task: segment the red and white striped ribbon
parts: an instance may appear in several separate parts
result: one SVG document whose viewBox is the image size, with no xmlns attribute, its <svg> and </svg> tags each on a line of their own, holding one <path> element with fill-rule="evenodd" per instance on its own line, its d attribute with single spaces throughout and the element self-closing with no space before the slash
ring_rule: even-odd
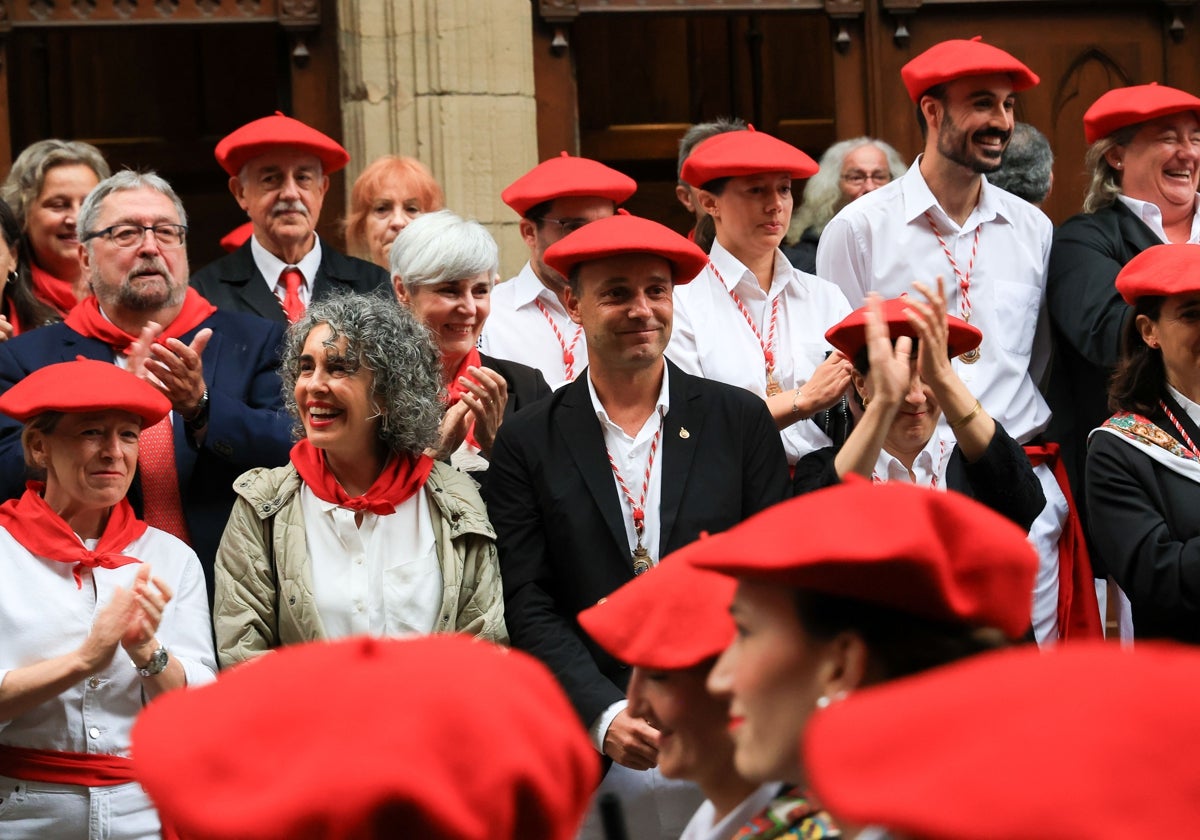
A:
<svg viewBox="0 0 1200 840">
<path fill-rule="evenodd" d="M 582 325 L 577 325 L 573 338 L 568 346 L 565 339 L 551 314 L 539 298 L 534 302 L 545 318 L 553 332 L 563 352 L 563 362 L 566 379 L 571 382 L 575 379 L 574 364 L 575 358 L 573 352 L 582 334 Z"/>
<path fill-rule="evenodd" d="M 774 352 L 780 295 L 776 296 L 772 303 L 766 340 L 764 340 L 761 332 L 754 322 L 747 308 L 741 299 L 733 289 L 728 287 L 716 266 L 710 261 L 709 265 L 716 277 L 726 289 L 762 348 L 767 376 L 771 376 L 775 366 L 775 356 Z"/>
<path fill-rule="evenodd" d="M 924 212 L 925 217 L 936 238 L 949 262 L 960 290 L 960 314 L 964 321 L 970 321 L 972 307 L 969 296 L 970 281 L 978 249 L 982 225 L 976 226 L 969 264 L 965 273 L 960 270 L 952 253 L 940 232 L 929 210 Z"/>
<path fill-rule="evenodd" d="M 652 468 L 664 425 L 661 413 L 659 419 L 659 426 L 651 443 L 641 493 L 640 500 L 635 501 L 629 489 L 611 452 L 606 450 L 612 470 L 618 484 L 631 508 L 634 527 L 638 545 L 641 546 L 644 529 L 645 514 L 644 510 L 650 482 Z"/>
</svg>

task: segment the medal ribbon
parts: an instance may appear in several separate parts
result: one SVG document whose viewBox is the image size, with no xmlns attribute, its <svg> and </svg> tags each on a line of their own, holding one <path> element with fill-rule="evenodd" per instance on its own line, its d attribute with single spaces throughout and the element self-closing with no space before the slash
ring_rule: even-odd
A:
<svg viewBox="0 0 1200 840">
<path fill-rule="evenodd" d="M 582 325 L 577 325 L 572 341 L 569 345 L 565 342 L 564 337 L 551 314 L 540 299 L 535 299 L 535 304 L 545 318 L 559 343 L 563 353 L 563 362 L 566 377 L 568 381 L 574 381 L 575 375 L 573 364 L 575 360 L 573 352 L 582 334 Z"/>
<path fill-rule="evenodd" d="M 645 526 L 645 514 L 644 510 L 654 461 L 664 425 L 661 413 L 659 426 L 651 442 L 640 499 L 636 503 L 629 489 L 611 452 L 606 449 L 611 468 L 622 492 L 632 511 L 632 517 L 638 548 L 643 548 L 643 537 Z"/>
<path fill-rule="evenodd" d="M 960 314 L 964 321 L 969 321 L 972 313 L 972 307 L 969 296 L 970 282 L 977 253 L 982 225 L 976 226 L 970 260 L 965 274 L 960 270 L 954 257 L 933 219 L 931 212 L 927 210 L 924 215 L 930 227 L 949 262 L 960 290 Z"/>
<path fill-rule="evenodd" d="M 1170 421 L 1180 433 L 1183 439 L 1193 454 L 1200 458 L 1200 451 L 1179 421 L 1164 401 L 1160 400 L 1159 404 L 1162 409 Z"/>
<path fill-rule="evenodd" d="M 775 363 L 775 352 L 774 352 L 780 295 L 776 296 L 772 302 L 771 311 L 769 320 L 767 341 L 764 341 L 763 336 L 740 297 L 733 289 L 727 286 L 715 264 L 710 261 L 709 266 L 720 282 L 724 286 L 759 343 L 763 353 L 767 378 L 772 380 Z"/>
</svg>

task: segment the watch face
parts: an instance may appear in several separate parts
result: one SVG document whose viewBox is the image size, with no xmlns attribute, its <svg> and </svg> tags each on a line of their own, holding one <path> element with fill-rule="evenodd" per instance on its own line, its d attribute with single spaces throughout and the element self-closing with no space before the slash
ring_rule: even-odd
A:
<svg viewBox="0 0 1200 840">
<path fill-rule="evenodd" d="M 165 648 L 159 647 L 152 655 L 149 661 L 144 668 L 139 668 L 139 673 L 143 676 L 153 676 L 162 672 L 165 668 L 169 659 L 169 655 Z"/>
</svg>

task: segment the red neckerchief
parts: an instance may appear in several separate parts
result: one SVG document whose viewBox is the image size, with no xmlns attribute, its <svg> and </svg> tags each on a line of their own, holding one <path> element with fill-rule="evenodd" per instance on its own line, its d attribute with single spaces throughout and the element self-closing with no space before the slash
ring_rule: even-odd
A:
<svg viewBox="0 0 1200 840">
<path fill-rule="evenodd" d="M 119 552 L 144 533 L 148 526 L 137 518 L 130 504 L 124 498 L 112 508 L 105 528 L 94 550 L 88 549 L 65 520 L 52 510 L 42 497 L 45 485 L 40 482 L 28 482 L 24 494 L 18 499 L 10 499 L 0 506 L 0 523 L 23 547 L 36 556 L 61 562 L 76 564 L 73 573 L 78 588 L 82 588 L 81 569 L 100 567 L 110 569 L 142 561 Z"/>
<path fill-rule="evenodd" d="M 38 299 L 52 307 L 62 315 L 72 312 L 80 301 L 76 298 L 73 285 L 54 276 L 31 262 L 30 264 L 33 292 Z"/>
<path fill-rule="evenodd" d="M 1064 462 L 1059 455 L 1059 444 L 1049 442 L 1042 445 L 1027 445 L 1023 447 L 1033 466 L 1048 464 L 1067 501 L 1068 513 L 1058 544 L 1059 564 L 1059 586 L 1057 610 L 1059 640 L 1097 639 L 1104 638 L 1090 560 L 1081 523 L 1067 476 Z"/>
<path fill-rule="evenodd" d="M 425 483 L 433 467 L 433 459 L 423 454 L 415 457 L 402 455 L 392 458 L 369 489 L 362 496 L 349 497 L 327 466 L 324 452 L 305 439 L 295 444 L 290 453 L 290 460 L 304 482 L 320 500 L 356 511 L 365 511 L 380 515 L 393 514 L 397 506 L 413 496 Z"/>
<path fill-rule="evenodd" d="M 466 355 L 453 375 L 447 385 L 448 396 L 447 407 L 451 406 L 458 402 L 467 389 L 459 383 L 459 378 L 463 377 L 476 381 L 466 372 L 470 366 L 482 367 L 481 357 L 477 348 L 473 347 Z M 480 448 L 474 434 L 474 425 L 473 422 L 466 435 L 466 441 L 477 450 Z"/>
<path fill-rule="evenodd" d="M 92 295 L 79 303 L 67 316 L 65 323 L 78 333 L 86 337 L 96 339 L 110 345 L 119 352 L 127 352 L 131 343 L 140 337 L 123 331 L 101 313 L 97 299 Z M 180 311 L 171 323 L 166 325 L 156 340 L 162 342 L 169 338 L 180 338 L 198 326 L 217 310 L 214 306 L 189 286 Z"/>
</svg>

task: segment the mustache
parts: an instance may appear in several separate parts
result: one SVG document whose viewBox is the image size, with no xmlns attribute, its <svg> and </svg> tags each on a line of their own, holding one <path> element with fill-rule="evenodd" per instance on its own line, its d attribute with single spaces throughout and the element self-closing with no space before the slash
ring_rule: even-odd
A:
<svg viewBox="0 0 1200 840">
<path fill-rule="evenodd" d="M 1006 144 L 1011 137 L 1012 131 L 1005 131 L 993 128 L 988 128 L 975 132 L 974 137 L 980 139 L 991 137 L 997 138 Z"/>
<path fill-rule="evenodd" d="M 308 208 L 299 200 L 287 201 L 282 200 L 275 203 L 270 210 L 272 216 L 279 215 L 286 212 L 297 212 L 302 214 L 307 217 L 309 214 Z"/>
<path fill-rule="evenodd" d="M 168 278 L 171 278 L 171 273 L 163 260 L 157 257 L 148 257 L 139 261 L 138 263 L 130 273 L 131 277 L 153 274 L 158 274 Z"/>
</svg>

